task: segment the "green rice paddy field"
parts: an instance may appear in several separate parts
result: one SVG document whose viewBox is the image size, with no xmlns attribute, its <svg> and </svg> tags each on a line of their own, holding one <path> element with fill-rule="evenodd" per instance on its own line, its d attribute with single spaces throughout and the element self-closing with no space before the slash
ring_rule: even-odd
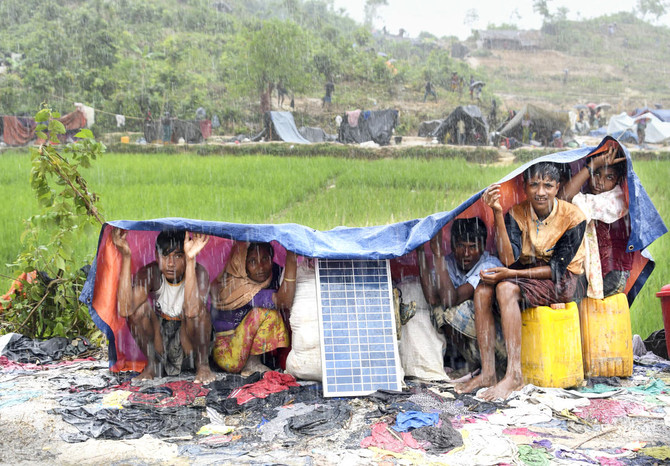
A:
<svg viewBox="0 0 670 466">
<path fill-rule="evenodd" d="M 518 165 L 479 165 L 460 159 L 433 159 L 403 158 L 369 160 L 328 157 L 214 156 L 148 154 L 106 154 L 84 173 L 91 189 L 100 195 L 105 220 L 141 220 L 165 217 L 177 217 L 245 223 L 297 223 L 323 230 L 342 225 L 351 226 L 380 225 L 422 217 L 433 213 L 452 209 L 489 184 L 501 178 Z M 0 291 L 6 289 L 16 272 L 4 264 L 12 263 L 20 249 L 20 237 L 24 227 L 23 220 L 38 211 L 29 184 L 30 158 L 27 153 L 5 152 L 0 158 L 0 194 L 4 200 L 0 205 Z M 633 332 L 645 336 L 663 326 L 659 299 L 654 294 L 670 280 L 670 241 L 665 234 L 649 248 L 657 267 L 631 309 Z M 670 195 L 667 190 L 670 161 L 634 161 L 634 168 L 667 224 L 670 219 Z M 93 258 L 98 234 L 81 240 L 80 254 L 82 265 Z"/>
</svg>

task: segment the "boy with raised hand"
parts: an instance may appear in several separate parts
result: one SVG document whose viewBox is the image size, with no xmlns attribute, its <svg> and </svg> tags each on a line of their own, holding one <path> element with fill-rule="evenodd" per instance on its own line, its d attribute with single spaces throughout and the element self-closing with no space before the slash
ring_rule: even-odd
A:
<svg viewBox="0 0 670 466">
<path fill-rule="evenodd" d="M 576 205 L 583 211 L 587 221 L 585 236 L 585 270 L 588 281 L 587 295 L 591 298 L 601 299 L 624 291 L 632 268 L 633 256 L 626 248 L 630 235 L 630 221 L 627 204 L 621 182 L 625 179 L 626 157 L 619 157 L 619 145 L 611 141 L 606 152 L 589 158 L 586 164 L 565 183 L 562 198 Z M 580 192 L 582 187 L 588 181 L 586 192 Z"/>
<path fill-rule="evenodd" d="M 162 231 L 156 239 L 156 260 L 144 266 L 132 277 L 131 270 L 131 251 L 127 239 L 127 230 L 115 228 L 112 234 L 113 242 L 122 256 L 122 261 L 117 294 L 117 304 L 119 315 L 126 318 L 133 337 L 147 359 L 147 364 L 137 380 L 151 379 L 157 376 L 180 374 L 184 362 L 196 368 L 194 383 L 211 383 L 215 378 L 209 367 L 209 355 L 211 336 L 211 325 L 209 313 L 206 308 L 209 285 L 209 277 L 206 269 L 194 259 L 209 241 L 209 236 L 202 234 L 193 234 L 183 231 Z"/>
<path fill-rule="evenodd" d="M 482 360 L 482 371 L 480 375 L 456 387 L 458 393 L 468 393 L 483 387 L 491 387 L 479 394 L 481 398 L 488 401 L 505 398 L 523 386 L 520 355 L 521 349 L 521 313 L 525 308 L 569 302 L 582 297 L 584 292 L 582 283 L 584 254 L 582 242 L 586 225 L 585 217 L 578 207 L 556 198 L 560 185 L 560 171 L 553 163 L 542 162 L 529 167 L 523 174 L 526 200 L 513 206 L 505 216 L 501 203 L 501 188 L 499 184 L 493 184 L 483 192 L 482 201 L 493 209 L 497 248 L 500 260 L 506 266 L 486 269 L 481 272 L 481 281 L 474 294 L 476 333 Z M 506 373 L 502 380 L 497 381 L 494 352 L 495 331 L 493 314 L 495 306 L 500 312 L 507 355 Z"/>
</svg>

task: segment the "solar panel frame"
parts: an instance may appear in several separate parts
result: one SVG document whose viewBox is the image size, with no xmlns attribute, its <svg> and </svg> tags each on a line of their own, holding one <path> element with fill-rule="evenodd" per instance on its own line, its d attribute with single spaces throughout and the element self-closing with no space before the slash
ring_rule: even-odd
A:
<svg viewBox="0 0 670 466">
<path fill-rule="evenodd" d="M 315 266 L 317 283 L 318 309 L 324 396 L 362 396 L 383 389 L 400 391 L 402 387 L 400 358 L 397 343 L 390 266 L 389 261 L 384 259 L 316 259 Z"/>
</svg>

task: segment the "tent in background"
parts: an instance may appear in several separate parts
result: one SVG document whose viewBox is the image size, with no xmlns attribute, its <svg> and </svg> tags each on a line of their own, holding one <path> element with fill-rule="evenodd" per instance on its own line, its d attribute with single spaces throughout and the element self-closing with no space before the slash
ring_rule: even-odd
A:
<svg viewBox="0 0 670 466">
<path fill-rule="evenodd" d="M 241 224 L 178 218 L 167 218 L 143 221 L 120 220 L 107 223 L 101 229 L 97 252 L 79 300 L 88 305 L 92 319 L 108 338 L 110 371 L 141 370 L 144 364 L 144 358 L 131 336 L 125 319 L 119 317 L 116 308 L 116 297 L 121 259 L 110 237 L 113 227 L 129 230 L 128 240 L 132 250 L 132 273 L 155 259 L 154 243 L 159 230 L 178 229 L 213 235 L 208 244 L 198 256 L 198 260 L 208 271 L 211 280 L 223 269 L 234 240 L 274 242 L 277 263 L 283 264 L 286 249 L 307 257 L 343 259 L 391 259 L 391 270 L 394 281 L 418 273 L 415 249 L 430 240 L 440 229 L 444 229 L 443 239 L 449 238 L 450 225 L 454 218 L 480 216 L 489 228 L 487 249 L 494 251 L 493 215 L 491 211 L 480 199 L 483 188 L 451 211 L 436 213 L 427 217 L 388 225 L 356 228 L 338 227 L 328 231 L 321 231 L 297 224 Z M 629 300 L 632 301 L 653 269 L 653 263 L 643 250 L 668 230 L 634 171 L 630 153 L 623 147 L 627 162 L 627 172 L 624 186 L 629 202 L 631 233 L 628 244 L 628 250 L 635 254 L 634 265 L 626 290 Z M 586 162 L 588 156 L 606 151 L 605 143 L 615 140 L 607 136 L 598 147 L 586 147 L 547 155 L 522 165 L 500 180 L 503 197 L 503 207 L 506 211 L 515 203 L 524 199 L 522 175 L 524 170 L 535 163 L 546 161 L 569 164 L 575 174 Z M 444 242 L 445 251 L 450 252 L 449 240 Z"/>
<path fill-rule="evenodd" d="M 418 131 L 418 137 L 432 137 L 433 132 L 439 127 L 443 120 L 431 120 L 429 121 L 425 121 L 421 122 Z"/>
<path fill-rule="evenodd" d="M 670 139 L 670 122 L 661 121 L 653 112 L 646 112 L 632 117 L 623 112 L 621 114 L 611 117 L 607 129 L 607 134 L 619 139 L 621 135 L 628 131 L 635 134 L 635 141 L 638 142 L 636 133 L 637 123 L 640 119 L 648 119 L 645 131 L 645 142 L 656 144 L 661 143 Z"/>
<path fill-rule="evenodd" d="M 460 120 L 464 121 L 465 127 L 465 145 L 488 145 L 488 125 L 479 107 L 472 105 L 467 106 L 460 106 L 454 109 L 433 132 L 432 136 L 437 138 L 441 143 L 457 143 L 457 125 Z M 448 141 L 446 139 L 447 134 L 451 135 Z"/>
<path fill-rule="evenodd" d="M 634 119 L 646 113 L 650 113 L 656 116 L 660 120 L 666 122 L 670 122 L 670 109 L 659 109 L 653 108 L 645 107 L 640 109 L 636 109 L 633 115 Z"/>
<path fill-rule="evenodd" d="M 266 140 L 273 140 L 301 144 L 308 144 L 311 142 L 300 134 L 296 126 L 292 113 L 288 112 L 271 111 L 264 114 L 264 135 Z"/>
<path fill-rule="evenodd" d="M 313 143 L 318 143 L 335 141 L 337 136 L 327 134 L 322 128 L 317 127 L 313 127 L 301 126 L 298 130 L 301 136 L 309 141 Z"/>
<path fill-rule="evenodd" d="M 339 128 L 337 141 L 345 144 L 354 143 L 360 144 L 365 142 L 372 141 L 382 146 L 389 145 L 392 136 L 398 119 L 398 111 L 393 109 L 375 111 L 365 110 L 358 110 L 347 112 L 343 116 L 343 120 Z"/>
<path fill-rule="evenodd" d="M 502 137 L 513 137 L 520 141 L 522 140 L 523 130 L 521 123 L 527 114 L 531 122 L 531 134 L 534 134 L 533 139 L 541 142 L 546 146 L 552 139 L 552 134 L 557 130 L 564 134 L 570 127 L 570 122 L 568 112 L 560 112 L 547 110 L 532 104 L 527 104 L 508 122 L 504 126 L 499 132 Z"/>
</svg>

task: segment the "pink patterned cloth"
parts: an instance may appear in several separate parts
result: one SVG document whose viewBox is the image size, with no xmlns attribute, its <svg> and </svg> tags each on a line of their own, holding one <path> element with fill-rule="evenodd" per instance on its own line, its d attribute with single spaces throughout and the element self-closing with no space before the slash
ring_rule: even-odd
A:
<svg viewBox="0 0 670 466">
<path fill-rule="evenodd" d="M 361 447 L 366 448 L 372 446 L 398 453 L 404 451 L 407 447 L 415 449 L 422 449 L 417 441 L 413 438 L 409 432 L 396 433 L 395 431 L 391 432 L 392 428 L 383 422 L 380 422 L 372 426 L 371 436 L 364 438 L 361 442 Z"/>
<path fill-rule="evenodd" d="M 348 119 L 348 123 L 350 127 L 357 127 L 361 111 L 360 109 L 356 109 L 358 110 L 350 111 L 346 112 L 347 117 Z"/>
</svg>

